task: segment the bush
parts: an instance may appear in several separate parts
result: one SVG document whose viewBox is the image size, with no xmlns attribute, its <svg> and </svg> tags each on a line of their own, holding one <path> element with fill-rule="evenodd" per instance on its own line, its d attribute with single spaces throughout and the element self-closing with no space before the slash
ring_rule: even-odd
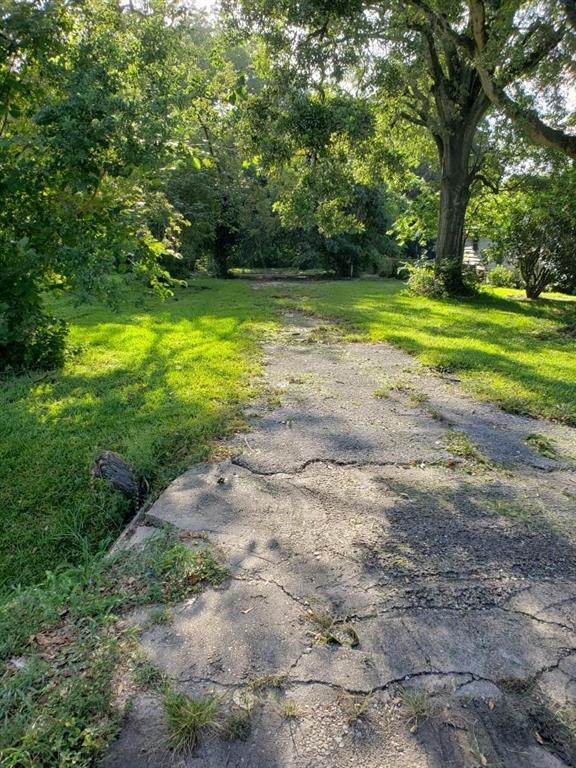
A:
<svg viewBox="0 0 576 768">
<path fill-rule="evenodd" d="M 463 265 L 462 274 L 464 284 L 470 293 L 476 293 L 482 281 L 482 272 L 474 266 L 470 265 Z"/>
<path fill-rule="evenodd" d="M 378 273 L 380 277 L 387 278 L 393 278 L 397 276 L 398 268 L 398 260 L 392 257 L 388 256 L 383 256 L 380 261 L 380 263 L 378 266 Z"/>
<path fill-rule="evenodd" d="M 0 370 L 9 369 L 39 369 L 48 370 L 60 367 L 64 364 L 65 350 L 65 342 L 68 331 L 67 325 L 64 321 L 39 311 L 32 313 L 25 318 L 23 323 L 17 327 L 10 321 L 8 304 L 1 304 L 0 309 Z"/>
<path fill-rule="evenodd" d="M 439 297 L 445 295 L 445 288 L 441 280 L 436 277 L 433 266 L 426 262 L 418 262 L 414 264 L 410 263 L 405 263 L 400 270 L 408 273 L 407 285 L 411 291 L 419 295 L 433 297 Z"/>
<path fill-rule="evenodd" d="M 516 278 L 514 272 L 509 268 L 503 265 L 497 265 L 488 272 L 487 279 L 489 284 L 495 287 L 500 287 L 511 288 L 515 286 Z"/>
</svg>

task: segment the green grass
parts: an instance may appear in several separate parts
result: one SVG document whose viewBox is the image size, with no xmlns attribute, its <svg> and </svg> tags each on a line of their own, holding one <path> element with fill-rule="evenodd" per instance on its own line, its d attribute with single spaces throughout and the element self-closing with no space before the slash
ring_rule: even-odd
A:
<svg viewBox="0 0 576 768">
<path fill-rule="evenodd" d="M 221 700 L 215 696 L 208 696 L 198 699 L 190 697 L 183 693 L 170 690 L 164 697 L 164 706 L 166 719 L 169 731 L 170 744 L 175 750 L 188 752 L 192 751 L 197 747 L 204 737 L 215 734 L 222 729 L 220 718 Z"/>
<path fill-rule="evenodd" d="M 90 479 L 90 468 L 100 449 L 116 450 L 147 478 L 154 496 L 191 463 L 208 457 L 212 440 L 238 427 L 240 408 L 250 395 L 248 380 L 260 365 L 255 338 L 272 324 L 269 299 L 242 282 L 198 279 L 165 302 L 143 291 L 131 293 L 116 313 L 104 305 L 75 307 L 69 299 L 56 302 L 55 311 L 71 323 L 70 343 L 77 351 L 61 372 L 14 377 L 0 384 L 0 588 L 39 581 L 47 569 L 76 562 L 110 542 L 126 520 L 127 505 L 102 482 Z"/>
<path fill-rule="evenodd" d="M 548 458 L 556 458 L 558 454 L 554 440 L 546 436 L 539 433 L 532 433 L 526 436 L 525 441 L 531 448 L 541 455 Z"/>
<path fill-rule="evenodd" d="M 435 299 L 416 296 L 406 291 L 403 283 L 393 280 L 363 280 L 347 282 L 322 282 L 282 287 L 285 302 L 322 317 L 339 319 L 346 328 L 352 328 L 366 340 L 390 342 L 413 354 L 423 363 L 447 372 L 456 372 L 465 388 L 482 398 L 495 401 L 508 410 L 538 416 L 543 416 L 576 425 L 576 341 L 557 329 L 562 326 L 576 322 L 576 304 L 571 297 L 552 294 L 533 302 L 522 300 L 520 292 L 509 289 L 484 289 L 480 295 L 467 299 Z"/>
<path fill-rule="evenodd" d="M 131 677 L 137 685 L 162 692 L 168 686 L 162 674 L 147 661 L 137 640 L 139 631 L 120 620 L 126 610 L 168 599 L 183 599 L 211 584 L 219 584 L 224 576 L 223 567 L 206 569 L 205 562 L 219 562 L 206 543 L 187 546 L 170 532 L 159 532 L 140 548 L 121 551 L 106 557 L 97 556 L 80 566 L 51 574 L 43 584 L 15 591 L 0 607 L 0 765 L 12 768 L 75 766 L 86 768 L 93 767 L 120 726 L 121 713 L 115 700 L 115 688 L 124 678 Z M 203 562 L 193 555 L 204 553 Z M 174 584 L 179 585 L 175 596 Z"/>
</svg>

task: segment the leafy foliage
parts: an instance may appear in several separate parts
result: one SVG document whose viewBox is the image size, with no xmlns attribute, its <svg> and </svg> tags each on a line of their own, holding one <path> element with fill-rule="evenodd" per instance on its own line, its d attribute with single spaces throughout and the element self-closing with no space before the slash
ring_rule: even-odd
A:
<svg viewBox="0 0 576 768">
<path fill-rule="evenodd" d="M 141 14 L 106 0 L 79 3 L 54 0 L 46 4 L 9 2 L 3 17 L 6 27 L 0 48 L 0 67 L 5 73 L 0 114 L 0 244 L 2 328 L 0 339 L 0 367 L 53 366 L 61 362 L 65 327 L 54 322 L 43 308 L 42 293 L 71 286 L 80 291 L 108 294 L 110 274 L 118 271 L 144 277 L 160 289 L 169 276 L 159 264 L 160 255 L 175 254 L 176 238 L 181 222 L 158 185 L 158 177 L 172 152 L 169 138 L 177 135 L 178 119 L 176 81 L 178 41 L 182 31 L 180 11 L 168 2 L 144 8 Z M 165 225 L 154 233 L 151 223 L 161 215 Z M 174 26 L 165 25 L 166 14 L 174 20 Z M 46 344 L 46 354 L 38 353 L 39 344 Z"/>
<path fill-rule="evenodd" d="M 513 271 L 509 268 L 503 265 L 497 265 L 489 271 L 487 276 L 488 282 L 495 287 L 514 287 L 515 280 Z"/>
<path fill-rule="evenodd" d="M 93 765 L 118 729 L 121 716 L 113 699 L 113 680 L 125 671 L 136 651 L 134 639 L 118 621 L 121 612 L 135 605 L 146 606 L 162 595 L 182 598 L 212 583 L 220 583 L 225 573 L 221 565 L 207 570 L 197 557 L 216 563 L 216 558 L 206 545 L 191 550 L 170 533 L 160 532 L 141 548 L 122 551 L 113 556 L 93 559 L 83 567 L 53 575 L 42 587 L 22 591 L 0 606 L 0 654 L 4 668 L 0 683 L 0 704 L 4 715 L 0 733 L 0 762 L 9 767 L 71 765 L 87 768 Z M 177 596 L 171 591 L 174 583 L 179 585 Z M 151 680 L 149 669 L 146 679 Z"/>
<path fill-rule="evenodd" d="M 546 288 L 555 287 L 571 293 L 576 287 L 576 175 L 573 168 L 567 164 L 555 165 L 547 174 L 532 174 L 521 178 L 521 184 L 517 191 L 506 198 L 506 217 L 502 218 L 494 231 L 498 239 L 495 254 L 500 261 L 504 260 L 519 270 L 528 298 L 537 298 Z"/>
<path fill-rule="evenodd" d="M 407 284 L 410 290 L 416 294 L 422 296 L 439 297 L 445 294 L 445 290 L 441 281 L 437 277 L 433 265 L 427 262 L 415 263 L 417 264 L 406 263 L 401 270 L 407 272 L 408 276 Z"/>
</svg>

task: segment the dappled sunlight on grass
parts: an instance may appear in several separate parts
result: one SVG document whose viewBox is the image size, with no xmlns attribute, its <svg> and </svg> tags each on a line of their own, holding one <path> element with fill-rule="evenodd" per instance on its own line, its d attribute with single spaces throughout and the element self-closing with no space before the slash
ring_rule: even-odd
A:
<svg viewBox="0 0 576 768">
<path fill-rule="evenodd" d="M 411 295 L 399 281 L 363 280 L 351 282 L 318 283 L 286 288 L 285 293 L 302 308 L 325 316 L 339 318 L 353 325 L 370 340 L 391 342 L 414 354 L 425 364 L 447 371 L 457 372 L 466 387 L 479 396 L 495 400 L 508 409 L 533 415 L 541 415 L 576 424 L 576 341 L 558 330 L 560 326 L 576 322 L 576 306 L 571 297 L 547 295 L 539 301 L 529 302 L 521 299 L 521 293 L 508 289 L 486 289 L 478 296 L 468 299 L 432 299 Z"/>
<path fill-rule="evenodd" d="M 57 304 L 55 310 L 71 322 L 70 347 L 79 349 L 61 372 L 16 377 L 3 383 L 1 394 L 0 431 L 4 437 L 0 449 L 0 514 L 2 518 L 2 536 L 0 540 L 0 584 L 28 582 L 42 576 L 45 569 L 76 560 L 82 555 L 104 545 L 119 530 L 127 510 L 124 502 L 106 488 L 90 479 L 90 468 L 97 453 L 104 448 L 117 451 L 146 476 L 154 495 L 192 462 L 207 458 L 211 440 L 240 425 L 239 408 L 250 395 L 249 376 L 259 370 L 256 337 L 274 323 L 269 300 L 239 282 L 202 280 L 165 302 L 151 295 L 130 295 L 117 312 L 101 305 L 76 307 L 67 299 Z"/>
</svg>

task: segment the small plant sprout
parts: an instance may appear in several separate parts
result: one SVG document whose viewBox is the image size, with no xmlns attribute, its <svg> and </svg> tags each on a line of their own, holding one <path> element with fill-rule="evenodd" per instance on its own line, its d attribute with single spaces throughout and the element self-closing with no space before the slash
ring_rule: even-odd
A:
<svg viewBox="0 0 576 768">
<path fill-rule="evenodd" d="M 145 656 L 137 657 L 133 665 L 132 676 L 135 684 L 140 687 L 160 691 L 166 684 L 166 679 L 161 670 L 157 667 Z"/>
<path fill-rule="evenodd" d="M 359 637 L 354 627 L 349 624 L 335 618 L 326 610 L 309 608 L 306 613 L 306 619 L 313 625 L 313 629 L 308 633 L 315 641 L 318 645 L 326 645 L 332 643 L 353 648 L 359 646 Z"/>
<path fill-rule="evenodd" d="M 469 469 L 484 470 L 490 469 L 494 466 L 490 459 L 484 456 L 464 431 L 450 430 L 444 436 L 443 441 L 449 452 L 458 457 L 464 460 L 463 467 L 468 467 Z"/>
<path fill-rule="evenodd" d="M 532 433 L 526 436 L 525 441 L 531 448 L 539 454 L 547 458 L 557 458 L 558 452 L 554 440 L 540 433 Z"/>
<path fill-rule="evenodd" d="M 421 391 L 415 391 L 410 393 L 408 398 L 411 404 L 416 406 L 429 402 L 429 396 L 425 393 Z"/>
<path fill-rule="evenodd" d="M 300 710 L 296 702 L 292 699 L 285 699 L 280 706 L 280 713 L 283 718 L 288 720 L 293 719 L 300 717 Z"/>
<path fill-rule="evenodd" d="M 361 720 L 366 720 L 368 717 L 368 711 L 373 700 L 374 692 L 363 695 L 357 695 L 346 693 L 341 694 L 339 698 L 339 703 L 347 723 L 351 725 Z"/>
<path fill-rule="evenodd" d="M 433 709 L 429 695 L 425 690 L 409 689 L 405 689 L 402 695 L 402 707 L 404 715 L 412 733 L 415 733 L 420 723 L 426 720 L 431 716 Z"/>
<path fill-rule="evenodd" d="M 286 675 L 281 673 L 274 674 L 268 674 L 253 679 L 248 685 L 253 693 L 261 693 L 271 689 L 281 689 L 283 686 L 285 681 Z"/>
<path fill-rule="evenodd" d="M 169 623 L 173 617 L 173 610 L 168 607 L 155 607 L 148 613 L 147 622 L 148 626 L 154 626 Z"/>
<path fill-rule="evenodd" d="M 237 739 L 242 740 L 246 740 L 250 734 L 252 725 L 249 711 L 239 707 L 233 710 L 226 720 L 224 727 L 224 733 L 227 738 L 231 740 Z"/>
</svg>

